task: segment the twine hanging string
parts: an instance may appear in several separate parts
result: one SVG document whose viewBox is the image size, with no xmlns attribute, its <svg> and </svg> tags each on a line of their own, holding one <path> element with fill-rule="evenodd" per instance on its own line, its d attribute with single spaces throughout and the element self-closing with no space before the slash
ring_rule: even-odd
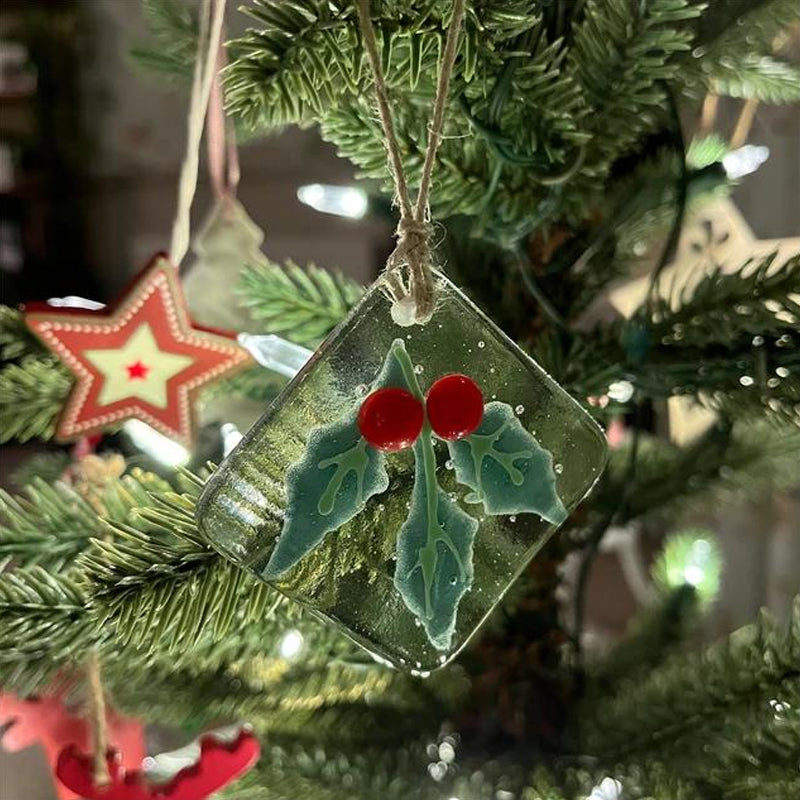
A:
<svg viewBox="0 0 800 800">
<path fill-rule="evenodd" d="M 201 8 L 197 58 L 195 64 L 187 123 L 187 147 L 180 173 L 176 214 L 172 230 L 170 254 L 173 263 L 177 268 L 188 250 L 190 239 L 190 211 L 196 188 L 199 164 L 199 149 L 203 131 L 203 125 L 209 101 L 221 38 L 226 0 L 203 0 Z"/>
<path fill-rule="evenodd" d="M 426 323 L 432 315 L 435 303 L 435 288 L 430 262 L 429 198 L 431 179 L 437 151 L 442 137 L 448 90 L 458 48 L 458 40 L 464 14 L 464 0 L 454 0 L 452 17 L 448 29 L 429 129 L 429 136 L 416 203 L 412 204 L 390 108 L 388 94 L 371 19 L 369 0 L 357 0 L 359 26 L 373 76 L 380 120 L 382 125 L 390 170 L 394 181 L 396 197 L 400 210 L 400 220 L 396 231 L 397 245 L 387 261 L 383 276 L 387 293 L 392 300 L 392 317 L 397 324 L 405 326 Z M 407 283 L 403 279 L 403 274 L 408 271 Z"/>
<path fill-rule="evenodd" d="M 86 665 L 86 674 L 89 692 L 89 712 L 94 760 L 94 781 L 97 786 L 107 785 L 110 781 L 106 757 L 108 746 L 108 733 L 105 701 L 102 683 L 99 658 L 97 652 L 93 650 L 89 654 Z"/>
<path fill-rule="evenodd" d="M 734 150 L 740 148 L 746 143 L 759 105 L 759 100 L 756 98 L 748 98 L 744 103 L 736 122 L 734 129 L 729 142 L 729 149 Z"/>
</svg>

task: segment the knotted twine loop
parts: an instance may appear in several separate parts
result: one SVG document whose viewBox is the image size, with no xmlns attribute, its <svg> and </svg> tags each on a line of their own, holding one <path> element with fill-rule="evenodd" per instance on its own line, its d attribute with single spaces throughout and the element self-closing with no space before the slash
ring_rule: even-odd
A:
<svg viewBox="0 0 800 800">
<path fill-rule="evenodd" d="M 359 26 L 374 79 L 377 103 L 391 172 L 395 186 L 396 199 L 400 209 L 400 220 L 396 231 L 397 243 L 386 264 L 383 274 L 384 290 L 392 301 L 391 315 L 396 324 L 403 326 L 426 323 L 432 316 L 435 304 L 435 285 L 431 270 L 430 256 L 429 197 L 432 173 L 436 155 L 442 136 L 448 90 L 458 49 L 458 41 L 464 14 L 464 0 L 454 0 L 452 17 L 449 24 L 429 130 L 429 137 L 416 204 L 412 205 L 393 122 L 387 90 L 370 15 L 370 0 L 357 0 Z"/>
</svg>

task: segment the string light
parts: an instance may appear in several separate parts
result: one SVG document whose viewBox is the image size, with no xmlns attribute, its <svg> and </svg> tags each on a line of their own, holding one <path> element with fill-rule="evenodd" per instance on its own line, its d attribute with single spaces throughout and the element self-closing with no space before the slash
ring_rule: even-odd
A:
<svg viewBox="0 0 800 800">
<path fill-rule="evenodd" d="M 728 178 L 734 180 L 745 176 L 755 171 L 769 158 L 770 152 L 769 147 L 757 145 L 745 145 L 726 154 L 722 160 L 722 164 Z"/>
<path fill-rule="evenodd" d="M 47 300 L 48 305 L 53 307 L 78 308 L 93 311 L 105 308 L 105 304 L 78 296 L 71 295 L 63 297 L 52 297 Z"/>
<path fill-rule="evenodd" d="M 621 782 L 611 777 L 604 777 L 593 789 L 587 800 L 621 800 L 621 794 L 623 786 Z"/>
<path fill-rule="evenodd" d="M 299 371 L 312 355 L 312 351 L 273 334 L 265 335 L 255 335 L 247 333 L 240 333 L 237 338 L 239 344 L 246 348 L 259 364 L 278 373 L 291 378 Z"/>
<path fill-rule="evenodd" d="M 304 638 L 300 631 L 292 629 L 285 633 L 279 644 L 279 651 L 281 658 L 290 661 L 296 660 L 303 648 Z"/>
<path fill-rule="evenodd" d="M 244 436 L 235 425 L 231 423 L 223 423 L 220 429 L 223 447 L 223 455 L 226 456 L 237 446 Z"/>
<path fill-rule="evenodd" d="M 140 420 L 133 419 L 124 423 L 122 428 L 135 446 L 152 458 L 164 465 L 170 467 L 185 465 L 190 459 L 190 452 L 177 442 L 164 435 Z"/>
<path fill-rule="evenodd" d="M 314 183 L 298 187 L 297 196 L 300 201 L 319 212 L 354 219 L 362 219 L 368 211 L 368 198 L 364 191 L 356 187 L 331 185 L 327 184 Z"/>
<path fill-rule="evenodd" d="M 707 602 L 713 599 L 719 588 L 721 561 L 718 548 L 710 532 L 698 530 L 679 533 L 669 537 L 654 567 L 653 573 L 656 582 L 669 591 L 689 584 L 696 589 L 701 600 Z"/>
</svg>

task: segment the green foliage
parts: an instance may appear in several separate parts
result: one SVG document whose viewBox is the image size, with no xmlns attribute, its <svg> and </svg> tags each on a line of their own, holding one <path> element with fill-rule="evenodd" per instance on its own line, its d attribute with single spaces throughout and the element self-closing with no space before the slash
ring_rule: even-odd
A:
<svg viewBox="0 0 800 800">
<path fill-rule="evenodd" d="M 88 620 L 85 594 L 72 576 L 51 574 L 40 566 L 0 574 L 0 664 L 4 689 L 15 688 L 22 693 L 34 691 L 50 678 L 57 664 L 52 653 L 58 653 L 58 660 L 82 659 L 93 638 L 93 626 Z"/>
<path fill-rule="evenodd" d="M 72 385 L 70 373 L 53 357 L 26 356 L 18 363 L 8 364 L 0 370 L 0 442 L 16 439 L 22 441 L 34 438 L 48 439 L 53 436 L 59 414 Z"/>
<path fill-rule="evenodd" d="M 41 355 L 47 353 L 46 349 L 30 331 L 25 324 L 22 312 L 4 305 L 0 305 L 0 359 L 5 360 L 19 359 L 27 355 Z"/>
<path fill-rule="evenodd" d="M 793 66 L 772 57 L 776 37 L 800 19 L 800 11 L 795 0 L 758 0 L 744 4 L 736 0 L 716 0 L 700 19 L 692 60 L 686 60 L 679 78 L 683 85 L 692 93 L 700 88 L 737 97 L 754 97 L 770 102 L 790 102 L 797 99 L 798 92 L 798 72 Z"/>
<path fill-rule="evenodd" d="M 683 23 L 700 15 L 700 9 L 685 0 L 656 0 L 634 6 L 612 0 L 589 0 L 585 5 L 585 18 L 575 31 L 570 61 L 587 101 L 583 109 L 584 123 L 592 137 L 587 158 L 587 171 L 600 160 L 607 165 L 660 121 L 659 109 L 666 103 L 662 82 L 674 79 L 680 67 L 675 55 L 689 51 L 692 35 Z"/>
<path fill-rule="evenodd" d="M 298 344 L 315 346 L 341 321 L 363 293 L 363 287 L 339 273 L 321 269 L 311 264 L 304 269 L 289 261 L 283 266 L 265 260 L 264 264 L 250 265 L 243 270 L 239 287 L 243 305 L 247 307 L 254 319 L 263 324 L 266 332 L 286 336 Z"/>
<path fill-rule="evenodd" d="M 713 533 L 709 531 L 697 530 L 670 534 L 652 570 L 655 584 L 662 593 L 667 595 L 686 586 L 691 586 L 696 593 L 699 602 L 706 604 L 714 600 L 719 590 L 721 567 L 721 557 Z"/>
<path fill-rule="evenodd" d="M 194 63 L 197 53 L 198 23 L 197 12 L 181 0 L 142 0 L 142 7 L 146 23 L 149 30 L 151 41 L 141 43 L 132 49 L 130 54 L 135 63 L 145 70 L 152 73 L 160 79 L 187 81 L 191 79 Z"/>
<path fill-rule="evenodd" d="M 585 734 L 588 751 L 620 765 L 641 763 L 649 759 L 662 764 L 667 771 L 699 787 L 702 797 L 760 797 L 761 788 L 786 791 L 796 779 L 792 759 L 796 760 L 800 721 L 793 711 L 800 694 L 800 599 L 795 604 L 790 624 L 784 628 L 765 615 L 758 624 L 742 630 L 702 655 L 684 654 L 674 657 L 662 667 L 623 684 L 618 692 L 597 702 L 590 711 Z M 701 760 L 696 757 L 699 747 L 705 755 Z"/>
<path fill-rule="evenodd" d="M 778 104 L 796 102 L 800 99 L 800 70 L 791 65 L 768 56 L 762 56 L 745 53 L 736 57 L 723 59 L 714 71 L 710 88 L 717 93 L 738 98 L 755 98 L 765 102 Z"/>
<path fill-rule="evenodd" d="M 797 486 L 796 462 L 800 454 L 800 430 L 792 426 L 773 426 L 766 423 L 750 424 L 746 421 L 731 428 L 727 425 L 716 425 L 682 447 L 652 437 L 640 436 L 635 473 L 632 479 L 627 476 L 630 444 L 612 451 L 607 471 L 597 489 L 593 511 L 601 514 L 619 506 L 619 496 L 625 485 L 630 487 L 625 502 L 618 512 L 618 521 L 623 522 L 644 517 L 671 521 L 677 513 L 688 508 L 713 505 L 744 499 L 762 499 L 767 493 Z"/>
<path fill-rule="evenodd" d="M 90 537 L 101 535 L 104 525 L 90 504 L 69 487 L 62 483 L 49 484 L 41 478 L 35 478 L 26 488 L 23 496 L 14 497 L 0 489 L 0 561 L 11 557 L 17 566 L 24 567 L 38 565 L 53 573 L 59 571 L 69 564 L 88 544 Z"/>
<path fill-rule="evenodd" d="M 71 463 L 71 457 L 65 449 L 56 449 L 33 454 L 11 473 L 12 484 L 16 487 L 21 488 L 32 482 L 35 478 L 39 478 L 48 483 L 52 483 L 59 479 Z"/>
<path fill-rule="evenodd" d="M 800 256 L 747 261 L 734 273 L 715 268 L 677 296 L 650 295 L 630 322 L 587 323 L 585 312 L 613 279 L 624 276 L 643 244 L 654 254 L 676 219 L 676 208 L 730 188 L 720 162 L 728 147 L 717 137 L 693 142 L 684 158 L 676 108 L 707 90 L 777 103 L 800 97 L 797 68 L 781 60 L 774 39 L 798 14 L 797 0 L 679 0 L 548 2 L 537 0 L 469 1 L 434 184 L 433 215 L 449 218 L 440 258 L 484 307 L 576 397 L 603 396 L 613 381 L 629 380 L 635 391 L 631 402 L 591 408 L 600 418 L 681 394 L 722 412 L 722 421 L 684 447 L 641 432 L 634 462 L 629 444 L 617 449 L 596 491 L 552 548 L 546 567 L 540 558 L 495 619 L 490 634 L 452 666 L 423 681 L 381 667 L 343 636 L 215 553 L 194 523 L 194 510 L 204 479 L 185 474 L 171 485 L 137 470 L 92 494 L 38 477 L 18 497 L 0 496 L 0 670 L 3 688 L 32 692 L 81 666 L 90 647 L 99 651 L 110 699 L 121 709 L 196 732 L 226 720 L 249 721 L 268 744 L 257 768 L 223 794 L 231 800 L 375 798 L 560 800 L 592 796 L 618 779 L 625 797 L 659 800 L 777 800 L 800 795 L 796 769 L 800 740 L 800 605 L 787 632 L 768 619 L 704 654 L 689 654 L 684 646 L 704 604 L 697 590 L 682 581 L 691 546 L 674 539 L 659 562 L 656 597 L 610 654 L 584 671 L 561 659 L 565 641 L 553 597 L 559 554 L 586 546 L 598 521 L 672 523 L 689 505 L 725 502 L 796 486 L 800 443 L 800 358 L 798 351 Z M 313 123 L 361 172 L 391 188 L 352 0 L 248 0 L 251 28 L 230 46 L 226 88 L 230 111 L 255 132 Z M 374 0 L 371 5 L 404 161 L 412 187 L 419 179 L 438 62 L 452 4 L 449 0 Z M 290 263 L 247 267 L 240 296 L 264 330 L 313 347 L 346 316 L 364 290 L 341 275 Z M 0 439 L 50 437 L 73 380 L 26 329 L 20 312 L 0 307 L 0 357 L 13 361 L 0 371 Z M 197 5 L 176 0 L 144 0 L 152 40 L 134 55 L 160 77 L 189 78 L 196 51 Z M 283 383 L 258 367 L 208 390 L 269 401 Z M 325 587 L 347 567 L 336 548 L 344 536 L 361 542 L 347 525 L 321 548 L 325 568 L 299 577 Z M 446 718 L 463 737 L 454 767 L 439 781 L 437 733 Z M 364 559 L 385 559 L 394 542 L 358 543 Z M 302 643 L 298 654 L 282 654 L 287 633 Z M 536 614 L 553 619 L 532 629 L 526 623 Z M 531 695 L 540 714 L 525 722 Z M 45 462 L 30 461 L 29 476 Z"/>
</svg>

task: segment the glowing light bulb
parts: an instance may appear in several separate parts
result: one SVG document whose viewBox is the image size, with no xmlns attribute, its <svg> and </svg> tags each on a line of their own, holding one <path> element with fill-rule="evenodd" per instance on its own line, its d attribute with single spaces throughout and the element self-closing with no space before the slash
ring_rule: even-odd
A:
<svg viewBox="0 0 800 800">
<path fill-rule="evenodd" d="M 608 397 L 617 402 L 622 403 L 628 402 L 632 397 L 634 393 L 634 386 L 630 381 L 624 380 L 612 382 L 609 386 L 607 392 Z"/>
<path fill-rule="evenodd" d="M 190 457 L 189 451 L 177 442 L 167 437 L 140 420 L 133 419 L 124 423 L 122 428 L 136 447 L 165 466 L 173 467 L 186 464 Z"/>
<path fill-rule="evenodd" d="M 688 566 L 684 569 L 683 576 L 685 582 L 693 586 L 698 586 L 703 580 L 705 574 L 703 568 L 693 564 Z"/>
<path fill-rule="evenodd" d="M 221 427 L 221 432 L 223 448 L 223 455 L 226 456 L 237 446 L 244 436 L 235 425 L 231 423 L 224 423 Z"/>
<path fill-rule="evenodd" d="M 356 187 L 331 185 L 327 184 L 314 183 L 298 187 L 297 196 L 300 201 L 319 212 L 354 219 L 360 219 L 364 217 L 368 209 L 368 201 L 366 193 L 362 190 Z"/>
<path fill-rule="evenodd" d="M 272 334 L 266 335 L 255 335 L 247 333 L 240 333 L 237 338 L 239 344 L 246 348 L 257 362 L 263 366 L 287 377 L 294 377 L 311 356 L 313 351 Z"/>
<path fill-rule="evenodd" d="M 735 180 L 755 171 L 769 158 L 770 152 L 769 147 L 756 145 L 746 145 L 730 152 L 723 157 L 722 164 L 728 178 Z"/>
<path fill-rule="evenodd" d="M 298 630 L 292 629 L 285 634 L 281 640 L 279 646 L 279 652 L 281 657 L 286 660 L 290 661 L 294 660 L 298 657 L 302 650 L 304 642 L 304 637 Z"/>
<path fill-rule="evenodd" d="M 55 307 L 74 308 L 84 309 L 93 311 L 104 308 L 105 304 L 77 296 L 70 296 L 61 297 L 52 297 L 47 300 L 48 305 Z"/>
</svg>

